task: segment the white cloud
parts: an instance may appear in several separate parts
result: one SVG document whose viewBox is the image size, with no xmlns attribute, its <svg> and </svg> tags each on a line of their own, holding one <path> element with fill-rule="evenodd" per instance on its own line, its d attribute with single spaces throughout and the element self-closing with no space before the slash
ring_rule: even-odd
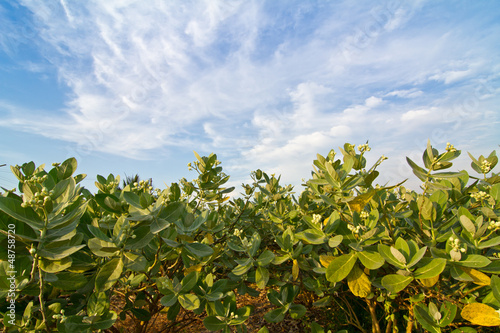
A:
<svg viewBox="0 0 500 333">
<path fill-rule="evenodd" d="M 446 84 L 449 84 L 463 79 L 473 74 L 471 70 L 451 70 L 453 71 L 448 71 L 433 75 L 430 78 L 431 80 L 442 81 Z"/>
<path fill-rule="evenodd" d="M 150 1 L 61 2 L 57 4 L 30 0 L 21 3 L 33 12 L 40 36 L 38 45 L 45 58 L 57 68 L 61 81 L 71 89 L 64 108 L 52 114 L 12 107 L 1 125 L 77 144 L 86 144 L 93 150 L 138 158 L 154 157 L 157 151 L 166 147 L 202 146 L 238 158 L 233 167 L 248 165 L 249 169 L 267 166 L 275 170 L 282 166 L 282 173 L 307 173 L 315 153 L 342 145 L 346 141 L 389 143 L 403 147 L 409 133 L 427 135 L 420 125 L 430 123 L 443 127 L 447 120 L 439 115 L 442 110 L 454 108 L 458 97 L 475 95 L 478 85 L 477 76 L 482 78 L 486 87 L 493 87 L 500 60 L 494 54 L 493 34 L 477 29 L 460 30 L 438 18 L 433 21 L 434 6 L 442 6 L 431 2 L 390 2 L 375 6 L 370 2 L 354 5 L 350 3 L 324 3 L 321 8 L 300 1 L 284 4 L 263 1 Z M 477 109 L 498 98 L 498 90 L 488 88 L 484 94 L 474 99 Z M 455 23 L 464 23 L 464 29 L 476 23 L 457 16 Z M 450 86 L 433 91 L 434 80 Z M 33 62 L 30 68 L 37 72 L 45 68 Z M 427 24 L 421 25 L 421 15 L 425 16 Z M 452 87 L 454 82 L 461 82 L 460 87 Z M 478 116 L 472 120 L 481 126 Z"/>
<path fill-rule="evenodd" d="M 412 110 L 408 111 L 401 115 L 401 120 L 405 122 L 408 121 L 419 121 L 426 120 L 430 121 L 429 116 L 436 112 L 436 111 L 435 107 L 434 109 L 424 109 Z"/>
<path fill-rule="evenodd" d="M 416 88 L 411 88 L 413 89 L 399 90 L 392 91 L 386 94 L 385 96 L 388 97 L 394 96 L 402 98 L 413 98 L 421 96 L 423 93 L 422 91 Z"/>
</svg>

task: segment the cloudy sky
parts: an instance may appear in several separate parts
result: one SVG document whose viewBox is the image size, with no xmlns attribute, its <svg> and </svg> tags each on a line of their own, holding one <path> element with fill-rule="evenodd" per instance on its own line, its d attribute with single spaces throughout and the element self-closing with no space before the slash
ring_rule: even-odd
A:
<svg viewBox="0 0 500 333">
<path fill-rule="evenodd" d="M 281 175 L 284 182 L 296 185 L 299 193 L 302 178 L 308 179 L 316 153 L 326 154 L 347 142 L 359 145 L 369 140 L 372 150 L 367 156 L 371 163 L 383 154 L 390 158 L 382 164 L 379 183 L 396 182 L 408 178 L 415 180 L 405 162 L 405 155 L 419 161 L 428 139 L 441 151 L 450 142 L 463 151 L 457 167 L 470 168 L 467 152 L 485 155 L 498 148 L 500 141 L 500 1 L 404 1 L 400 0 L 360 1 L 254 1 L 206 0 L 178 1 L 156 0 L 56 1 L 18 0 L 0 2 L 0 164 L 14 165 L 29 161 L 49 164 L 74 156 L 79 161 L 79 172 L 88 174 L 85 185 L 91 189 L 97 174 L 139 175 L 153 180 L 158 188 L 184 177 L 190 179 L 196 176 L 185 165 L 194 159 L 193 150 L 206 155 L 215 151 L 235 185 L 248 181 L 248 174 L 257 168 Z M 16 184 L 6 166 L 0 169 L 0 185 L 12 189 Z"/>
</svg>

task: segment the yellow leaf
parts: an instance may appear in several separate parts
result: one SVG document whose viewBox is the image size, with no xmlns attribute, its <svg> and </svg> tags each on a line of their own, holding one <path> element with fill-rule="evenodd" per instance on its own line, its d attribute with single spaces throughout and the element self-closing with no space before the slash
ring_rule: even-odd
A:
<svg viewBox="0 0 500 333">
<path fill-rule="evenodd" d="M 419 279 L 420 282 L 426 287 L 431 287 L 435 285 L 439 280 L 440 275 L 438 275 L 436 276 L 431 278 L 423 279 Z"/>
<path fill-rule="evenodd" d="M 358 213 L 362 211 L 367 203 L 369 202 L 376 192 L 375 190 L 372 190 L 368 192 L 357 196 L 352 200 L 348 202 L 347 202 L 351 210 L 358 212 Z"/>
<path fill-rule="evenodd" d="M 292 272 L 292 276 L 294 281 L 298 278 L 299 272 L 299 267 L 297 259 L 294 259 L 293 262 Z"/>
<path fill-rule="evenodd" d="M 206 240 L 207 238 L 207 243 L 210 245 L 214 243 L 214 239 L 212 235 L 213 234 L 207 233 L 205 236 Z"/>
<path fill-rule="evenodd" d="M 328 267 L 331 262 L 335 259 L 335 256 L 327 255 L 320 255 L 320 263 L 326 268 Z"/>
<path fill-rule="evenodd" d="M 490 285 L 491 279 L 485 274 L 477 270 L 473 269 L 469 267 L 461 267 L 459 268 L 472 278 L 474 283 L 478 285 L 481 285 L 486 286 Z"/>
<path fill-rule="evenodd" d="M 461 312 L 461 316 L 465 319 L 477 325 L 486 326 L 500 326 L 500 316 L 498 312 L 493 308 L 485 304 L 479 303 L 471 303 L 473 304 L 468 304 L 463 308 Z"/>
<path fill-rule="evenodd" d="M 186 268 L 185 267 L 184 274 L 185 275 L 186 275 L 194 271 L 201 272 L 202 266 L 203 265 L 193 265 L 193 266 Z"/>
<path fill-rule="evenodd" d="M 366 274 L 356 265 L 355 265 L 352 270 L 347 277 L 348 286 L 351 291 L 355 296 L 362 297 L 366 297 L 370 294 L 371 290 L 371 283 Z"/>
</svg>

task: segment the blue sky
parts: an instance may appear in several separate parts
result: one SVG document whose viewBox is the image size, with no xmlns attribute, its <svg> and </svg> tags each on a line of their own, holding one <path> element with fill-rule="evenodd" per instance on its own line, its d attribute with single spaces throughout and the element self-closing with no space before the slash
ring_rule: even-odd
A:
<svg viewBox="0 0 500 333">
<path fill-rule="evenodd" d="M 467 151 L 477 156 L 497 149 L 500 142 L 500 1 L 214 1 L 145 1 L 123 0 L 91 1 L 53 1 L 19 0 L 0 3 L 0 164 L 14 165 L 33 160 L 36 164 L 58 162 L 72 156 L 77 157 L 80 172 L 88 175 L 84 185 L 92 189 L 97 174 L 133 175 L 138 172 L 142 178 L 153 178 L 154 185 L 162 187 L 183 177 L 196 178 L 185 166 L 194 159 L 193 150 L 201 154 L 217 153 L 234 186 L 249 181 L 248 174 L 257 169 L 282 175 L 283 182 L 299 186 L 302 178 L 308 179 L 316 153 L 326 154 L 347 142 L 361 144 L 369 140 L 372 150 L 367 156 L 372 163 L 382 154 L 390 158 L 381 166 L 380 183 L 394 183 L 410 177 L 409 186 L 419 186 L 405 161 L 405 155 L 419 161 L 428 139 L 441 151 L 448 141 L 463 152 L 456 167 L 470 169 Z M 0 171 L 0 185 L 12 189 L 17 184 L 4 166 Z"/>
</svg>

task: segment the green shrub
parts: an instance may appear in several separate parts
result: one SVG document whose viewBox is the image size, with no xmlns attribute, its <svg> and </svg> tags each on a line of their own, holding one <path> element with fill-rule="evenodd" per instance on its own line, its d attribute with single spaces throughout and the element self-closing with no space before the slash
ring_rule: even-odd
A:
<svg viewBox="0 0 500 333">
<path fill-rule="evenodd" d="M 402 183 L 382 187 L 374 184 L 383 156 L 367 170 L 364 154 L 370 150 L 368 145 L 344 145 L 339 160 L 333 150 L 325 157 L 317 155 L 311 178 L 300 195 L 295 196 L 292 187 L 279 185 L 280 178 L 258 170 L 251 173 L 252 183 L 242 185 L 244 192 L 241 197 L 229 198 L 234 188 L 224 187 L 229 179 L 214 154 L 204 158 L 195 153 L 196 159 L 189 167 L 199 175 L 192 181 L 182 180 L 164 189 L 154 189 L 150 181 L 129 182 L 119 189 L 120 178 L 97 176 L 97 193 L 93 194 L 79 185 L 86 175 L 74 175 L 78 164 L 73 157 L 47 171 L 32 162 L 10 168 L 19 180 L 19 192 L 6 190 L 0 197 L 0 311 L 6 332 L 89 332 L 110 329 L 119 318 L 133 317 L 145 333 L 151 319 L 161 311 L 166 311 L 169 320 L 175 321 L 181 309 L 204 315 L 203 323 L 208 330 L 246 332 L 245 322 L 252 314 L 252 306 L 238 307 L 236 294 L 258 295 L 263 289 L 274 308 L 263 316 L 271 324 L 287 318 L 302 319 L 313 332 L 342 328 L 364 332 L 430 331 L 470 332 L 500 325 L 500 220 L 500 176 L 492 172 L 498 161 L 494 151 L 487 157 L 472 158 L 471 168 L 481 177 L 473 177 L 465 171 L 447 172 L 461 152 L 450 145 L 441 154 L 429 144 L 423 154 L 422 166 L 407 158 L 414 173 L 422 182 L 422 194 L 406 189 Z M 307 313 L 315 309 L 334 309 L 343 311 L 332 315 L 330 323 L 307 323 Z M 111 309 L 111 296 L 120 294 L 126 301 L 118 313 Z"/>
</svg>

